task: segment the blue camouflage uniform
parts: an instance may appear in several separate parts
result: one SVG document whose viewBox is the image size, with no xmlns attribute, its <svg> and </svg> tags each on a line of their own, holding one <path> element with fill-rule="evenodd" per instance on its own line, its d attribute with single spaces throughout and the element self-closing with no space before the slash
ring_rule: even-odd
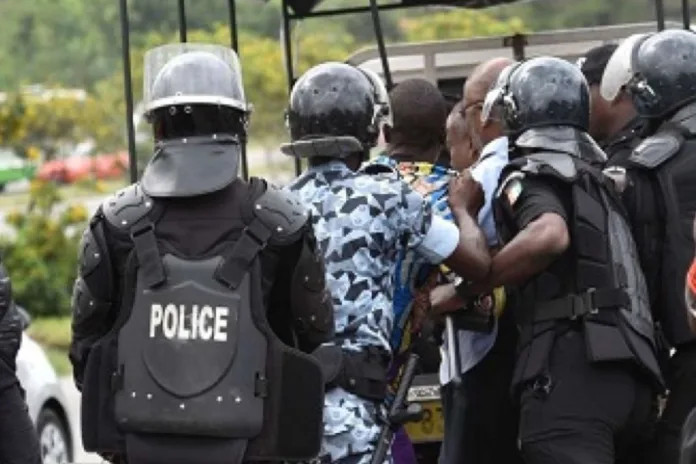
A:
<svg viewBox="0 0 696 464">
<path fill-rule="evenodd" d="M 416 303 L 416 297 L 420 289 L 438 269 L 417 253 L 404 249 L 399 254 L 394 275 L 394 312 L 395 324 L 391 337 L 392 350 L 398 354 L 405 352 L 410 344 L 411 336 L 420 330 L 424 308 L 416 308 L 415 316 L 412 311 Z M 371 173 L 386 169 L 395 174 L 430 202 L 433 212 L 452 223 L 454 220 L 448 204 L 448 182 L 457 175 L 456 171 L 426 162 L 399 162 L 395 159 L 382 154 L 363 168 L 364 172 Z"/>
<path fill-rule="evenodd" d="M 437 266 L 433 265 L 413 251 L 404 249 L 399 254 L 394 275 L 394 313 L 395 323 L 391 337 L 391 344 L 395 357 L 389 370 L 390 392 L 394 393 L 398 387 L 396 380 L 407 358 L 413 337 L 419 333 L 429 308 L 429 291 L 440 281 L 440 273 Z M 393 158 L 383 154 L 364 166 L 363 171 L 367 173 L 390 172 L 399 177 L 429 201 L 434 212 L 445 219 L 454 221 L 447 202 L 449 180 L 456 176 L 456 171 L 425 162 L 400 162 Z M 415 464 L 417 461 L 414 448 L 404 428 L 400 427 L 396 434 L 391 448 L 394 464 Z"/>
<path fill-rule="evenodd" d="M 331 293 L 335 310 L 336 344 L 348 351 L 360 351 L 373 346 L 391 354 L 390 340 L 394 324 L 393 300 L 394 296 L 394 269 L 401 253 L 407 248 L 412 248 L 434 264 L 440 263 L 453 252 L 459 241 L 459 232 L 454 225 L 432 215 L 431 208 L 415 190 L 392 174 L 374 175 L 351 171 L 342 161 L 332 161 L 319 166 L 311 167 L 288 186 L 311 211 L 317 242 L 324 253 L 328 288 Z M 332 463 L 368 464 L 379 432 L 376 416 L 378 404 L 358 397 L 340 388 L 327 391 L 325 399 L 322 453 L 330 455 Z"/>
</svg>

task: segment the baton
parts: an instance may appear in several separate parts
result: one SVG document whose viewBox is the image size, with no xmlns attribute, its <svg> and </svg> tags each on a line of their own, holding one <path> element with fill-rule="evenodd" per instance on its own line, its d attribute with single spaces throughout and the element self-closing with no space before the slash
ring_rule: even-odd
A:
<svg viewBox="0 0 696 464">
<path fill-rule="evenodd" d="M 447 349 L 448 365 L 451 377 L 451 381 L 456 385 L 461 385 L 461 362 L 457 334 L 454 325 L 453 317 L 449 315 L 445 317 L 445 333 Z"/>
<path fill-rule="evenodd" d="M 415 353 L 411 353 L 408 358 L 401 377 L 399 381 L 396 393 L 383 424 L 375 451 L 370 462 L 372 464 L 383 464 L 392 442 L 396 429 L 404 423 L 418 420 L 422 414 L 422 410 L 419 404 L 406 405 L 408 391 L 414 379 L 419 357 Z"/>
</svg>

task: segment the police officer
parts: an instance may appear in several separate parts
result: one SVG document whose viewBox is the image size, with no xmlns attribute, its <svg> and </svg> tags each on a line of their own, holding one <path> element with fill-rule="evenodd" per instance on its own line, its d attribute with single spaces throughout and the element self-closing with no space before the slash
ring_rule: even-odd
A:
<svg viewBox="0 0 696 464">
<path fill-rule="evenodd" d="M 394 324 L 393 304 L 394 274 L 399 253 L 410 248 L 434 265 L 444 262 L 457 273 L 468 278 L 482 278 L 488 271 L 490 261 L 484 237 L 474 220 L 483 200 L 483 193 L 477 184 L 450 183 L 450 192 L 456 192 L 456 200 L 449 205 L 459 227 L 433 214 L 430 203 L 393 173 L 373 174 L 359 171 L 362 162 L 366 159 L 391 111 L 387 103 L 381 104 L 382 91 L 374 80 L 355 67 L 340 63 L 325 63 L 308 70 L 296 83 L 289 98 L 288 121 L 292 142 L 281 146 L 282 151 L 291 156 L 308 158 L 309 168 L 289 186 L 311 210 L 317 240 L 325 256 L 328 286 L 331 291 L 336 313 L 336 344 L 324 349 L 323 359 L 333 359 L 335 368 L 326 374 L 331 388 L 326 394 L 323 454 L 332 462 L 344 464 L 366 464 L 370 461 L 380 429 L 378 420 L 386 391 L 387 367 L 391 357 L 390 335 Z"/>
<path fill-rule="evenodd" d="M 687 415 L 696 405 L 696 337 L 689 329 L 686 317 L 683 285 L 694 247 L 691 227 L 696 207 L 696 192 L 693 187 L 696 176 L 696 56 L 696 36 L 691 31 L 667 30 L 659 33 L 631 36 L 620 45 L 610 59 L 602 78 L 601 95 L 611 101 L 623 88 L 630 95 L 639 115 L 647 120 L 649 135 L 620 166 L 627 171 L 625 176 L 617 177 L 617 186 L 623 189 L 623 201 L 633 222 L 636 240 L 650 292 L 654 313 L 668 342 L 677 351 L 666 363 L 665 371 L 669 397 L 659 425 L 656 462 L 671 464 L 678 463 L 680 429 Z"/>
<path fill-rule="evenodd" d="M 530 464 L 638 462 L 637 446 L 650 422 L 655 387 L 661 384 L 655 353 L 653 327 L 644 282 L 626 220 L 621 215 L 619 202 L 598 167 L 605 161 L 605 155 L 587 134 L 589 115 L 589 91 L 580 69 L 558 58 L 541 57 L 507 67 L 486 97 L 481 118 L 488 118 L 496 110 L 510 141 L 510 163 L 503 170 L 495 207 L 497 227 L 505 246 L 493 257 L 491 274 L 482 282 L 460 284 L 456 292 L 464 299 L 499 285 L 516 286 L 515 310 L 520 328 L 519 350 L 512 384 L 521 401 L 520 438 L 522 457 Z"/>
<path fill-rule="evenodd" d="M 617 47 L 617 44 L 610 43 L 601 45 L 590 50 L 578 62 L 579 66 L 589 85 L 591 109 L 588 133 L 596 140 L 607 156 L 611 165 L 623 162 L 630 154 L 635 146 L 642 140 L 641 136 L 645 126 L 644 120 L 638 115 L 630 95 L 622 89 L 610 102 L 600 95 L 600 82 L 608 61 Z"/>
<path fill-rule="evenodd" d="M 41 450 L 35 428 L 29 415 L 27 406 L 24 400 L 24 394 L 16 374 L 16 358 L 20 347 L 23 327 L 22 320 L 18 309 L 12 301 L 12 292 L 11 283 L 4 266 L 0 263 L 0 462 L 4 464 L 42 464 Z"/>
<path fill-rule="evenodd" d="M 260 179 L 243 180 L 238 177 L 240 150 L 245 142 L 249 108 L 245 100 L 240 67 L 235 53 L 227 47 L 199 44 L 174 44 L 151 49 L 145 57 L 145 112 L 152 125 L 157 147 L 140 181 L 107 199 L 94 215 L 82 240 L 79 273 L 73 292 L 73 340 L 70 352 L 78 388 L 82 391 L 82 432 L 85 449 L 132 463 L 237 463 L 249 461 L 295 461 L 315 458 L 319 451 L 324 384 L 320 363 L 306 354 L 333 337 L 333 309 L 325 291 L 323 263 L 317 251 L 308 214 L 295 198 Z"/>
</svg>

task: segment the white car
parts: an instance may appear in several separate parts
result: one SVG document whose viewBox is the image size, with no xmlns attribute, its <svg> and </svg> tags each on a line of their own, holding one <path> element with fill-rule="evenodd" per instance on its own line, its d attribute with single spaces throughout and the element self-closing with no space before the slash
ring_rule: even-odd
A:
<svg viewBox="0 0 696 464">
<path fill-rule="evenodd" d="M 68 404 L 60 385 L 59 379 L 42 348 L 24 332 L 22 342 L 17 358 L 17 374 L 21 384 L 26 393 L 26 401 L 32 421 L 36 425 L 44 464 L 69 464 L 72 460 L 74 451 L 73 436 L 73 429 L 68 414 Z M 23 327 L 25 331 L 30 322 L 30 317 L 22 308 L 18 308 L 23 318 Z"/>
</svg>

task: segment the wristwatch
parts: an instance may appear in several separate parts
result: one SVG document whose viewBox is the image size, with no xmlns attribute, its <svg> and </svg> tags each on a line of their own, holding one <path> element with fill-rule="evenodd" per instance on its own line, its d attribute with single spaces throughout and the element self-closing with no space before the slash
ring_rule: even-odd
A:
<svg viewBox="0 0 696 464">
<path fill-rule="evenodd" d="M 466 301 L 470 299 L 473 296 L 470 291 L 471 286 L 472 282 L 464 280 L 464 279 L 458 276 L 454 279 L 455 290 L 459 297 Z"/>
</svg>

